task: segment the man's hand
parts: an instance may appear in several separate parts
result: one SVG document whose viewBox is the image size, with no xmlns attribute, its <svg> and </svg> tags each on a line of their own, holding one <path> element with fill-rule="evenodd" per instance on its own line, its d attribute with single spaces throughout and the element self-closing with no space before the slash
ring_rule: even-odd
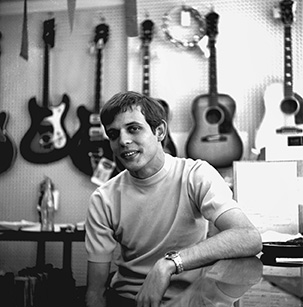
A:
<svg viewBox="0 0 303 307">
<path fill-rule="evenodd" d="M 141 288 L 136 297 L 137 303 L 137 307 L 159 307 L 163 296 L 169 285 L 171 277 L 171 275 L 175 272 L 176 268 L 174 262 L 163 258 L 163 259 L 158 260 L 154 266 L 148 274 Z"/>
</svg>

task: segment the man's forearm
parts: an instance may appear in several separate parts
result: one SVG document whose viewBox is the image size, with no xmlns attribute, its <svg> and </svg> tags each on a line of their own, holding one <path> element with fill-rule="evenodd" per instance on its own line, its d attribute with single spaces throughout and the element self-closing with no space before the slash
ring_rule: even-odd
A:
<svg viewBox="0 0 303 307">
<path fill-rule="evenodd" d="M 86 293 L 86 307 L 106 307 L 106 302 L 105 293 L 105 289 L 103 292 L 102 290 L 97 292 L 95 291 L 91 291 L 88 289 Z"/>
<path fill-rule="evenodd" d="M 109 273 L 110 263 L 100 263 L 88 262 L 87 275 L 87 282 L 86 303 L 87 307 L 106 307 L 106 301 L 105 296 L 106 286 L 108 279 Z"/>
<path fill-rule="evenodd" d="M 193 246 L 180 251 L 180 253 L 183 263 L 184 269 L 187 270 L 194 269 L 211 263 L 217 260 L 222 259 L 244 257 L 253 256 L 259 253 L 261 248 L 259 233 L 254 229 L 238 228 L 236 229 L 231 229 L 223 231 L 209 238 L 208 239 Z"/>
</svg>

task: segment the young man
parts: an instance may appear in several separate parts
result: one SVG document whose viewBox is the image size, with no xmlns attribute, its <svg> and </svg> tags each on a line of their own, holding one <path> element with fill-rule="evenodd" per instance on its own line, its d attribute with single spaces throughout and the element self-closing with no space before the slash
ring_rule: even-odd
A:
<svg viewBox="0 0 303 307">
<path fill-rule="evenodd" d="M 86 223 L 86 246 L 88 254 L 88 276 L 87 303 L 88 307 L 99 306 L 109 306 L 106 302 L 106 289 L 113 253 L 118 243 L 121 247 L 121 255 L 117 262 L 118 270 L 111 280 L 111 296 L 116 299 L 112 306 L 159 306 L 193 281 L 199 276 L 201 267 L 220 259 L 251 256 L 257 254 L 262 246 L 259 233 L 233 200 L 231 191 L 218 172 L 205 161 L 173 157 L 163 151 L 161 143 L 165 136 L 167 128 L 164 110 L 155 99 L 133 92 L 115 94 L 103 107 L 101 113 L 101 121 L 104 126 L 113 151 L 126 169 L 97 189 L 91 196 Z M 206 236 L 211 223 L 218 231 L 211 237 Z"/>
</svg>

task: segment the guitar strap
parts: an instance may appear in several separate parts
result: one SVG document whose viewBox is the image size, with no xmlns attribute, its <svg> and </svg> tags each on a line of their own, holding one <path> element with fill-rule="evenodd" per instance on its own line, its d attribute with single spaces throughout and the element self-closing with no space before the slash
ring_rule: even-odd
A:
<svg viewBox="0 0 303 307">
<path fill-rule="evenodd" d="M 24 4 L 23 21 L 22 36 L 21 47 L 20 56 L 26 60 L 28 60 L 28 31 L 27 14 L 27 0 L 24 0 Z"/>
</svg>

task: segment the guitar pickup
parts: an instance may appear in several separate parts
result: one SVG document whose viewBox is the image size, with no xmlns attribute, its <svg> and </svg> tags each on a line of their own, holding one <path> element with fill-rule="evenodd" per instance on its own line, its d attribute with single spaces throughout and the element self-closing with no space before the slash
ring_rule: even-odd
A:
<svg viewBox="0 0 303 307">
<path fill-rule="evenodd" d="M 100 125 L 100 118 L 99 114 L 94 113 L 90 115 L 89 120 L 90 124 L 93 125 Z"/>
<path fill-rule="evenodd" d="M 91 141 L 98 141 L 106 139 L 108 139 L 108 138 L 105 132 L 103 127 L 99 126 L 100 127 L 91 127 L 89 130 L 89 136 Z"/>
<path fill-rule="evenodd" d="M 100 139 L 100 141 L 103 137 L 103 129 L 100 127 L 91 127 L 89 130 L 89 135 L 91 139 L 95 139 L 96 140 Z"/>
<path fill-rule="evenodd" d="M 217 134 L 219 135 L 211 135 L 203 137 L 201 139 L 202 142 L 223 142 L 227 141 L 227 137 L 223 135 Z"/>
<path fill-rule="evenodd" d="M 303 136 L 295 136 L 293 137 L 288 137 L 288 146 L 303 146 Z"/>
</svg>

